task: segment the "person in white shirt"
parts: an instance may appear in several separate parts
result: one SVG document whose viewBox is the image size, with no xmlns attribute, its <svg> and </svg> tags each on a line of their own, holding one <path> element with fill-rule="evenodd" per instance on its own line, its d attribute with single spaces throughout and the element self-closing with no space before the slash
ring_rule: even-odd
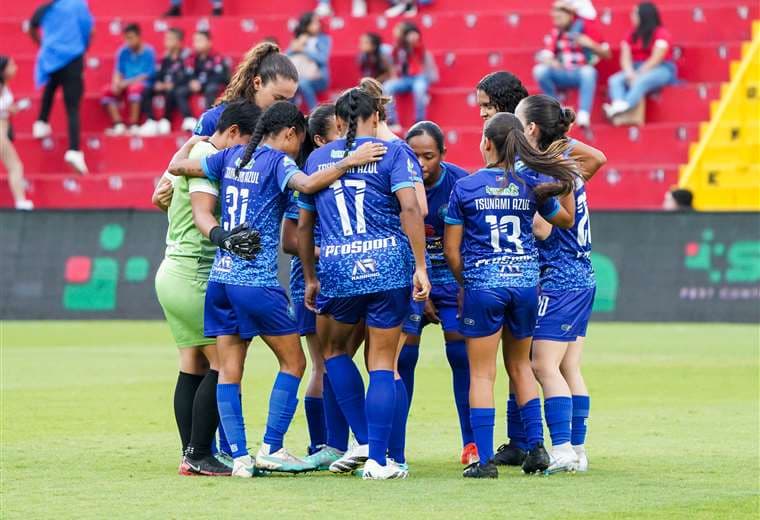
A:
<svg viewBox="0 0 760 520">
<path fill-rule="evenodd" d="M 33 203 L 26 198 L 23 173 L 23 165 L 12 142 L 13 134 L 10 119 L 11 115 L 30 106 L 28 99 L 15 102 L 8 83 L 16 73 L 17 67 L 12 58 L 0 55 L 0 160 L 4 165 L 8 173 L 8 181 L 16 209 L 23 210 L 33 210 Z"/>
</svg>

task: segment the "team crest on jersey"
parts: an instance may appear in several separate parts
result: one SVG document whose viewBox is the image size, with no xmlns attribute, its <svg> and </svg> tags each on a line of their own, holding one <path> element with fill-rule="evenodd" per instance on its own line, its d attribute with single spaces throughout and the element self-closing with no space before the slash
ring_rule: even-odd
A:
<svg viewBox="0 0 760 520">
<path fill-rule="evenodd" d="M 407 168 L 409 173 L 411 174 L 415 173 L 414 164 L 410 158 L 407 158 Z"/>
<path fill-rule="evenodd" d="M 438 209 L 438 215 L 441 220 L 444 220 L 447 215 L 448 211 L 448 204 L 442 204 Z"/>
<path fill-rule="evenodd" d="M 360 259 L 355 262 L 352 271 L 352 280 L 364 280 L 381 276 L 377 269 L 377 265 L 374 259 L 370 258 L 366 258 L 364 259 Z"/>
<path fill-rule="evenodd" d="M 487 194 L 491 196 L 519 196 L 520 192 L 519 187 L 515 183 L 511 183 L 506 187 L 495 187 L 487 186 L 485 189 Z"/>
</svg>

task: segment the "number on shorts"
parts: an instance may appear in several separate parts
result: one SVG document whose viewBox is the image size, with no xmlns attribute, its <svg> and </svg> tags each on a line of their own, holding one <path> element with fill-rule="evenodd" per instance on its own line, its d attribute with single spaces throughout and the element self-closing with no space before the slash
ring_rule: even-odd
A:
<svg viewBox="0 0 760 520">
<path fill-rule="evenodd" d="M 549 300 L 548 296 L 539 296 L 538 301 L 538 316 L 542 317 L 545 316 L 547 309 L 549 301 Z"/>
<path fill-rule="evenodd" d="M 485 221 L 490 225 L 491 231 L 491 243 L 494 253 L 500 253 L 505 251 L 520 254 L 524 253 L 523 245 L 521 240 L 520 221 L 519 217 L 512 215 L 505 215 L 500 218 L 495 215 L 485 215 Z M 506 240 L 514 246 L 514 251 L 510 248 L 506 246 L 502 246 L 501 237 L 502 234 L 506 235 Z"/>
<path fill-rule="evenodd" d="M 227 213 L 229 216 L 229 222 L 225 222 L 223 227 L 227 231 L 245 222 L 249 198 L 249 189 L 245 188 L 239 189 L 235 186 L 229 185 L 226 190 L 226 198 Z"/>
<path fill-rule="evenodd" d="M 344 236 L 350 236 L 354 234 L 352 227 L 344 192 L 344 188 L 355 188 L 356 234 L 366 233 L 366 224 L 363 205 L 366 188 L 366 181 L 360 180 L 346 179 L 345 181 L 337 180 L 330 185 L 334 192 L 336 203 L 340 218 Z"/>
</svg>

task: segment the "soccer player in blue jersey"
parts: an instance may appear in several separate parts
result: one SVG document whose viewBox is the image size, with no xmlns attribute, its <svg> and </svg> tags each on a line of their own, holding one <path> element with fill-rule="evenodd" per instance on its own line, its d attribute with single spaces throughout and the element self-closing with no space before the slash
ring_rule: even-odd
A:
<svg viewBox="0 0 760 520">
<path fill-rule="evenodd" d="M 241 61 L 223 94 L 219 98 L 216 105 L 206 110 L 195 124 L 194 135 L 209 136 L 214 133 L 219 119 L 227 103 L 243 99 L 254 103 L 263 110 L 276 102 L 293 98 L 298 87 L 298 74 L 296 68 L 288 57 L 281 53 L 279 48 L 276 44 L 269 42 L 262 42 L 249 50 Z"/>
<path fill-rule="evenodd" d="M 334 471 L 351 471 L 364 464 L 363 479 L 383 479 L 405 478 L 407 472 L 386 456 L 394 416 L 396 396 L 395 361 L 401 326 L 407 312 L 412 282 L 415 300 L 426 300 L 430 290 L 424 255 L 424 226 L 414 189 L 415 173 L 414 164 L 398 143 L 388 142 L 388 153 L 380 161 L 350 171 L 339 181 L 312 197 L 301 197 L 298 248 L 303 265 L 306 286 L 305 304 L 319 313 L 317 327 L 325 354 L 325 365 L 330 382 L 343 412 L 355 434 L 358 445 L 351 448 L 330 469 Z M 346 138 L 337 140 L 314 151 L 307 161 L 306 170 L 314 175 L 347 156 L 361 143 L 380 142 L 376 137 L 378 117 L 377 101 L 359 88 L 347 90 L 336 102 L 336 115 L 339 125 L 347 129 Z M 356 366 L 346 352 L 352 331 L 363 317 L 366 321 L 368 332 L 368 365 L 370 380 L 365 403 L 363 381 Z M 319 216 L 320 237 L 319 280 L 315 270 L 313 227 L 315 215 Z"/>
<path fill-rule="evenodd" d="M 455 402 L 459 418 L 463 445 L 461 462 L 466 465 L 479 460 L 470 425 L 468 393 L 469 389 L 469 369 L 464 337 L 458 332 L 458 285 L 446 262 L 443 253 L 444 218 L 446 214 L 450 195 L 457 180 L 467 176 L 468 172 L 457 166 L 444 160 L 446 151 L 443 132 L 436 123 L 425 121 L 415 124 L 407 133 L 406 139 L 421 164 L 429 212 L 425 218 L 426 249 L 430 265 L 430 279 L 432 286 L 430 298 L 425 302 L 412 302 L 412 310 L 402 328 L 402 336 L 405 340 L 399 355 L 398 370 L 404 382 L 411 402 L 413 394 L 415 369 L 419 355 L 420 338 L 424 327 L 430 323 L 439 324 L 443 327 L 447 358 L 451 367 Z"/>
<path fill-rule="evenodd" d="M 575 222 L 571 229 L 556 228 L 539 217 L 534 220 L 534 233 L 538 239 L 537 243 L 541 271 L 538 320 L 534 334 L 532 361 L 535 373 L 543 389 L 545 417 L 552 441 L 550 473 L 575 470 L 586 471 L 589 466 L 584 446 L 590 402 L 586 385 L 580 370 L 580 360 L 594 298 L 596 284 L 591 259 L 590 223 L 585 184 L 606 161 L 604 154 L 594 148 L 574 140 L 570 140 L 568 153 L 579 163 L 581 177 L 576 179 L 574 193 L 576 203 Z M 536 150 L 545 150 L 557 141 L 567 141 L 566 134 L 576 115 L 571 109 L 564 109 L 554 98 L 544 95 L 533 95 L 521 101 L 515 113 L 523 125 L 527 139 Z"/>
<path fill-rule="evenodd" d="M 532 231 L 533 216 L 538 212 L 555 225 L 566 228 L 573 225 L 574 201 L 570 194 L 576 174 L 575 162 L 562 158 L 563 147 L 555 146 L 542 153 L 535 151 L 525 137 L 519 120 L 512 114 L 498 113 L 486 122 L 481 143 L 481 151 L 487 167 L 457 181 L 451 194 L 446 221 L 444 254 L 455 277 L 464 290 L 459 332 L 467 338 L 467 350 L 470 367 L 470 421 L 480 459 L 466 468 L 463 475 L 469 478 L 498 478 L 498 472 L 493 460 L 493 434 L 495 414 L 493 392 L 498 347 L 501 339 L 507 372 L 514 383 L 529 449 L 522 469 L 527 473 L 546 470 L 550 461 L 543 444 L 543 425 L 536 381 L 530 362 L 531 341 L 536 320 L 539 269 Z M 562 204 L 556 199 L 562 195 Z"/>
<path fill-rule="evenodd" d="M 351 157 L 334 163 L 324 170 L 309 176 L 300 171 L 293 159 L 298 154 L 304 139 L 306 127 L 305 117 L 289 102 L 277 102 L 264 112 L 248 145 L 230 148 L 199 160 L 184 159 L 186 150 L 168 168 L 173 175 L 204 176 L 221 183 L 222 203 L 222 225 L 209 231 L 211 241 L 246 223 L 260 232 L 261 252 L 253 258 L 237 256 L 223 249 L 218 250 L 210 275 L 205 304 L 204 332 L 207 337 L 217 337 L 220 370 L 217 397 L 220 417 L 234 457 L 233 476 L 251 477 L 255 467 L 272 471 L 298 472 L 314 469 L 311 465 L 289 454 L 283 447 L 283 439 L 297 407 L 297 390 L 306 365 L 295 322 L 288 312 L 288 300 L 277 279 L 277 258 L 281 224 L 287 200 L 286 189 L 296 190 L 302 193 L 314 193 L 330 185 L 356 164 Z M 240 386 L 248 341 L 258 334 L 278 357 L 280 368 L 270 396 L 268 420 L 263 443 L 254 461 L 248 453 L 240 397 Z M 379 157 L 384 151 L 383 145 L 373 145 Z"/>
</svg>

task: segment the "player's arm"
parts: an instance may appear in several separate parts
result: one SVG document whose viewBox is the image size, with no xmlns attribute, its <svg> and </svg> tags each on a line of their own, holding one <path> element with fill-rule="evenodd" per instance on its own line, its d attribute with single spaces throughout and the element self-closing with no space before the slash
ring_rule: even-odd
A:
<svg viewBox="0 0 760 520">
<path fill-rule="evenodd" d="M 558 227 L 565 229 L 569 229 L 574 225 L 575 213 L 575 194 L 571 192 L 557 199 L 553 197 L 542 203 L 538 209 L 538 214 L 550 223 Z"/>
<path fill-rule="evenodd" d="M 291 176 L 288 181 L 288 187 L 301 193 L 309 194 L 313 194 L 326 188 L 345 174 L 349 169 L 380 160 L 388 150 L 384 144 L 369 142 L 358 147 L 355 152 L 345 157 L 327 169 L 308 175 L 300 171 Z"/>
<path fill-rule="evenodd" d="M 152 204 L 162 211 L 167 212 L 172 200 L 173 190 L 173 184 L 171 179 L 164 174 L 159 180 L 154 190 L 152 197 Z"/>
<path fill-rule="evenodd" d="M 444 233 L 444 256 L 452 272 L 460 287 L 464 285 L 463 272 L 463 262 L 461 252 L 461 248 L 464 226 L 460 223 L 450 223 L 446 222 Z"/>
<path fill-rule="evenodd" d="M 409 240 L 413 253 L 415 262 L 414 285 L 414 299 L 420 301 L 426 300 L 430 292 L 431 286 L 427 275 L 425 257 L 425 234 L 423 218 L 417 199 L 416 190 L 412 185 L 412 189 L 402 188 L 395 192 L 401 208 L 400 217 L 403 229 Z"/>
<path fill-rule="evenodd" d="M 316 275 L 316 261 L 313 230 L 316 219 L 316 215 L 313 210 L 301 208 L 299 212 L 299 217 L 297 227 L 297 252 L 302 264 L 305 283 L 305 289 L 304 302 L 306 307 L 312 311 L 316 311 L 316 298 L 319 291 L 319 282 Z"/>
<path fill-rule="evenodd" d="M 285 217 L 282 226 L 282 248 L 284 253 L 292 255 L 298 255 L 298 220 L 296 219 Z"/>
<path fill-rule="evenodd" d="M 423 220 L 428 214 L 428 204 L 426 192 L 424 186 L 423 182 L 415 182 L 414 185 L 415 195 L 417 199 L 418 204 Z"/>
<path fill-rule="evenodd" d="M 219 227 L 219 223 L 215 214 L 217 203 L 217 197 L 209 193 L 201 192 L 191 192 L 190 197 L 193 219 L 196 226 L 203 235 L 208 238 L 212 229 Z"/>
<path fill-rule="evenodd" d="M 532 225 L 532 230 L 533 234 L 537 239 L 542 240 L 546 240 L 552 232 L 553 226 L 538 214 L 535 214 Z"/>
<path fill-rule="evenodd" d="M 580 141 L 574 140 L 572 149 L 569 156 L 574 159 L 579 165 L 584 181 L 589 181 L 596 173 L 607 161 L 606 155 L 602 151 Z"/>
<path fill-rule="evenodd" d="M 201 178 L 207 176 L 203 168 L 201 159 L 189 159 L 190 152 L 195 144 L 201 141 L 207 140 L 208 136 L 202 136 L 194 135 L 176 152 L 167 170 L 172 175 L 178 176 L 195 177 Z"/>
</svg>

